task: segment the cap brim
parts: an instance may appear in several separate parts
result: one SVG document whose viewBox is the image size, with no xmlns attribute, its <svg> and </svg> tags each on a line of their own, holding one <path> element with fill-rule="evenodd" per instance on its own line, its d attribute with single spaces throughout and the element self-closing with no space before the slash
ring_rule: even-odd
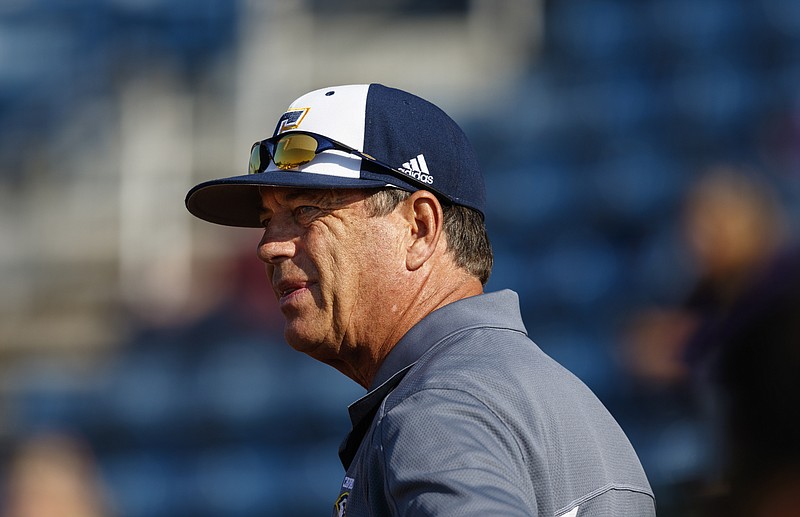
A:
<svg viewBox="0 0 800 517">
<path fill-rule="evenodd" d="M 263 173 L 229 177 L 205 182 L 194 187 L 188 192 L 185 202 L 188 210 L 197 217 L 216 224 L 239 227 L 261 227 L 260 218 L 262 207 L 260 188 L 275 187 L 334 189 L 380 188 L 391 186 L 415 192 L 420 187 L 388 174 L 381 168 L 370 162 L 339 151 L 327 151 L 318 155 L 313 161 L 301 166 L 297 169 L 285 171 L 277 168 L 273 164 Z"/>
<path fill-rule="evenodd" d="M 265 187 L 324 188 L 349 189 L 362 188 L 378 188 L 388 186 L 386 181 L 359 178 L 348 178 L 315 174 L 294 173 L 272 174 L 264 173 L 231 177 L 205 182 L 193 187 L 188 193 L 185 201 L 187 209 L 195 216 L 204 220 L 221 225 L 240 227 L 261 227 L 260 216 L 262 205 L 259 189 Z"/>
</svg>

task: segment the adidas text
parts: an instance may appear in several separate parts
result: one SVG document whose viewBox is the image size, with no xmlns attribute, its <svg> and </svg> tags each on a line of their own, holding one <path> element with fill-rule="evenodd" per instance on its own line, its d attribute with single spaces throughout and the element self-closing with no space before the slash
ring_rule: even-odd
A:
<svg viewBox="0 0 800 517">
<path fill-rule="evenodd" d="M 402 171 L 409 176 L 425 184 L 433 184 L 433 178 L 430 174 L 423 154 L 419 154 L 418 156 L 410 160 L 402 165 Z"/>
<path fill-rule="evenodd" d="M 403 169 L 402 172 L 411 177 L 423 183 L 429 184 L 433 184 L 433 177 L 429 174 L 424 173 L 419 171 L 415 171 L 408 169 Z"/>
</svg>

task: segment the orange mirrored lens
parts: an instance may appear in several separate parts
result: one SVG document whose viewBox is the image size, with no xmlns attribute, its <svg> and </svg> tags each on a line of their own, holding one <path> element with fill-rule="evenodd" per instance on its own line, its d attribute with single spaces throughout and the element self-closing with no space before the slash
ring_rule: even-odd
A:
<svg viewBox="0 0 800 517">
<path fill-rule="evenodd" d="M 275 153 L 273 160 L 277 167 L 283 170 L 292 169 L 309 162 L 314 158 L 317 148 L 317 142 L 312 136 L 300 134 L 301 135 L 288 135 L 279 140 L 275 147 Z"/>
</svg>

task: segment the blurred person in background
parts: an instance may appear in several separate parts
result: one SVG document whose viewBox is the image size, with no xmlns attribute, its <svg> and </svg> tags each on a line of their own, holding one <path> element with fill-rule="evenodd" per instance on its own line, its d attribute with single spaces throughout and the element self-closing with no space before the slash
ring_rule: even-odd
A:
<svg viewBox="0 0 800 517">
<path fill-rule="evenodd" d="M 753 173 L 728 167 L 715 167 L 708 171 L 689 191 L 684 210 L 684 231 L 691 255 L 700 275 L 686 302 L 686 308 L 697 317 L 697 323 L 702 327 L 713 326 L 716 319 L 729 310 L 771 265 L 786 244 L 787 232 L 785 217 L 775 194 L 770 187 Z"/>
<path fill-rule="evenodd" d="M 112 515 L 110 502 L 99 477 L 93 454 L 81 441 L 62 435 L 45 435 L 31 438 L 20 444 L 15 452 L 6 472 L 2 517 L 108 517 Z"/>
<path fill-rule="evenodd" d="M 631 338 L 630 358 L 633 371 L 651 382 L 665 385 L 685 383 L 690 375 L 687 353 L 697 356 L 704 355 L 702 343 L 696 343 L 690 353 L 687 348 L 692 336 L 705 332 L 724 316 L 742 295 L 783 249 L 787 239 L 786 221 L 775 195 L 770 188 L 751 173 L 729 166 L 714 166 L 704 171 L 685 196 L 682 208 L 681 228 L 684 248 L 694 270 L 696 279 L 681 307 L 663 307 L 646 310 L 636 315 L 629 329 Z"/>
<path fill-rule="evenodd" d="M 797 442 L 797 423 L 800 417 L 800 256 L 791 238 L 785 214 L 775 193 L 765 183 L 742 171 L 720 168 L 699 183 L 688 200 L 688 242 L 706 267 L 686 306 L 698 317 L 697 328 L 687 341 L 684 356 L 701 389 L 709 389 L 718 410 L 722 448 L 723 497 L 728 504 L 717 506 L 712 515 L 769 516 L 796 515 L 800 504 L 800 448 Z"/>
<path fill-rule="evenodd" d="M 457 124 L 433 104 L 401 90 L 373 84 L 324 88 L 299 97 L 279 119 L 271 138 L 253 144 L 249 174 L 201 183 L 187 194 L 186 205 L 194 215 L 217 224 L 265 228 L 258 250 L 285 319 L 284 335 L 292 347 L 332 366 L 367 389 L 368 393 L 349 407 L 353 428 L 339 451 L 346 473 L 333 508 L 333 515 L 507 515 L 561 517 L 655 515 L 653 493 L 634 450 L 612 416 L 584 384 L 548 357 L 527 336 L 514 291 L 482 292 L 492 268 L 492 254 L 483 220 L 485 185 L 470 143 Z"/>
<path fill-rule="evenodd" d="M 723 427 L 724 490 L 723 497 L 727 502 L 727 510 L 714 512 L 713 516 L 731 515 L 745 517 L 787 517 L 797 515 L 800 508 L 800 446 L 798 442 L 800 415 L 800 252 L 788 251 L 777 256 L 757 277 L 728 312 L 689 342 L 688 349 L 692 360 L 705 362 L 706 382 L 714 392 L 719 405 Z"/>
<path fill-rule="evenodd" d="M 649 309 L 636 316 L 630 330 L 630 359 L 634 372 L 647 381 L 663 386 L 688 387 L 696 392 L 719 443 L 712 444 L 717 451 L 718 463 L 709 485 L 708 515 L 774 516 L 796 514 L 800 501 L 793 493 L 800 493 L 800 447 L 796 441 L 796 422 L 800 420 L 800 255 L 791 237 L 787 219 L 774 189 L 748 170 L 719 165 L 706 171 L 687 193 L 683 209 L 683 235 L 688 253 L 697 271 L 697 279 L 681 307 Z"/>
</svg>

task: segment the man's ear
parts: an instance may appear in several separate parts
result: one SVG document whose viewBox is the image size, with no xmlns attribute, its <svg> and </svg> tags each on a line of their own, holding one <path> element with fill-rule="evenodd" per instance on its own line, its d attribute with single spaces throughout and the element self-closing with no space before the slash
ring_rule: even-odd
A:
<svg viewBox="0 0 800 517">
<path fill-rule="evenodd" d="M 441 205 L 437 197 L 428 191 L 420 190 L 413 193 L 406 201 L 406 214 L 410 227 L 410 241 L 407 247 L 406 265 L 409 270 L 417 270 L 433 255 L 438 245 L 443 232 L 443 213 Z"/>
</svg>

